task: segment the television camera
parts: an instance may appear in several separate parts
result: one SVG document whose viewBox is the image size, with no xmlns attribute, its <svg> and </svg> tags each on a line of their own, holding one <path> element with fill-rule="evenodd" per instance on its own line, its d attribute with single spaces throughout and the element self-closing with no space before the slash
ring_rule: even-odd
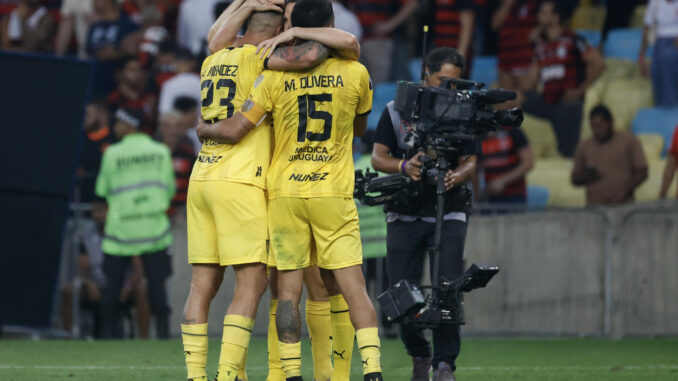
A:
<svg viewBox="0 0 678 381">
<path fill-rule="evenodd" d="M 444 175 L 459 156 L 479 153 L 481 140 L 490 132 L 502 126 L 517 128 L 524 121 L 521 109 L 495 110 L 493 105 L 516 99 L 516 93 L 504 90 L 483 90 L 483 83 L 457 79 L 446 79 L 439 88 L 427 87 L 409 82 L 398 82 L 394 107 L 409 129 L 405 140 L 409 153 L 422 152 L 422 181 L 416 182 L 400 174 L 379 177 L 376 173 L 357 171 L 354 197 L 369 206 L 382 204 L 419 207 L 425 185 L 435 186 L 435 207 L 436 223 L 433 247 L 428 249 L 434 276 L 431 286 L 421 287 L 432 290 L 430 298 L 425 298 L 421 289 L 406 280 L 401 280 L 377 298 L 389 321 L 401 321 L 407 319 L 424 328 L 434 328 L 442 324 L 464 324 L 463 311 L 463 293 L 486 285 L 499 270 L 497 266 L 480 266 L 473 264 L 459 279 L 451 280 L 441 278 L 438 266 L 440 252 L 442 228 L 446 202 L 455 202 L 454 195 L 450 199 L 445 193 L 455 194 L 462 199 L 466 199 L 470 210 L 470 191 L 464 186 L 456 187 L 454 192 L 446 192 Z M 469 146 L 473 147 L 469 153 Z"/>
</svg>

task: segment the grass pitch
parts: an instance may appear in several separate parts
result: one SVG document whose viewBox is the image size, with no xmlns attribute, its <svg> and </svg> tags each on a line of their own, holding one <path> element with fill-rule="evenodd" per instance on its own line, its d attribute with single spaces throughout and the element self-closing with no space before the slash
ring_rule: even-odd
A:
<svg viewBox="0 0 678 381">
<path fill-rule="evenodd" d="M 458 361 L 457 380 L 600 380 L 678 380 L 678 339 L 631 339 L 618 341 L 598 339 L 465 339 L 462 344 L 462 353 Z M 30 341 L 0 340 L 0 380 L 185 380 L 182 347 L 179 340 L 161 341 Z M 409 381 L 411 361 L 400 342 L 395 340 L 382 340 L 382 363 L 385 381 Z M 256 337 L 252 342 L 247 363 L 248 374 L 250 381 L 265 381 L 266 372 L 266 340 Z M 219 340 L 211 340 L 208 362 L 210 376 L 214 376 L 218 359 Z M 306 340 L 303 347 L 305 380 L 312 380 L 310 349 Z M 362 380 L 359 354 L 354 350 L 352 380 Z"/>
</svg>

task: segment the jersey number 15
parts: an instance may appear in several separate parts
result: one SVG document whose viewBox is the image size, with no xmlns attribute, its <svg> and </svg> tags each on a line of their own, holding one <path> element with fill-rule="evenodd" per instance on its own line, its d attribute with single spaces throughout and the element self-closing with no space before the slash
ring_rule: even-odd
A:
<svg viewBox="0 0 678 381">
<path fill-rule="evenodd" d="M 328 140 L 331 136 L 332 124 L 332 116 L 330 112 L 316 110 L 316 102 L 332 102 L 332 94 L 306 94 L 298 96 L 299 115 L 299 119 L 297 140 L 300 144 L 307 140 L 320 142 Z M 324 121 L 324 126 L 323 131 L 319 133 L 307 132 L 307 123 L 309 118 Z"/>
</svg>

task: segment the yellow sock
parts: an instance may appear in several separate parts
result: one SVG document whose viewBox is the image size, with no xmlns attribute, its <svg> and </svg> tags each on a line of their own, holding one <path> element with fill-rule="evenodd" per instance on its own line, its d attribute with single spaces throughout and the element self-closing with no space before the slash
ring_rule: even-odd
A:
<svg viewBox="0 0 678 381">
<path fill-rule="evenodd" d="M 208 345 L 207 328 L 207 323 L 202 324 L 181 325 L 182 336 L 188 379 L 199 380 L 207 380 L 206 366 Z"/>
<path fill-rule="evenodd" d="M 246 350 L 241 361 L 237 374 L 238 381 L 248 381 L 248 379 L 246 371 L 246 364 L 247 360 L 248 350 Z"/>
<path fill-rule="evenodd" d="M 242 361 L 246 354 L 254 324 L 254 320 L 250 318 L 238 315 L 226 315 L 224 319 L 223 332 L 217 381 L 233 381 L 236 377 Z"/>
<path fill-rule="evenodd" d="M 275 299 L 271 299 L 269 310 L 268 341 L 268 362 L 269 372 L 266 381 L 285 381 L 286 377 L 285 373 L 282 369 L 278 345 L 278 339 L 275 322 L 275 318 L 278 301 Z"/>
<path fill-rule="evenodd" d="M 313 368 L 314 380 L 319 381 L 325 381 L 331 378 L 333 369 L 332 364 L 332 348 L 331 333 L 330 302 L 318 302 L 307 299 L 306 302 L 305 313 L 306 321 L 309 331 L 310 336 L 313 361 Z"/>
<path fill-rule="evenodd" d="M 363 374 L 375 373 L 376 372 L 381 372 L 380 357 L 381 350 L 377 327 L 372 327 L 370 328 L 366 328 L 356 331 L 356 337 L 359 350 L 362 358 L 363 366 Z"/>
<path fill-rule="evenodd" d="M 340 295 L 330 296 L 332 335 L 332 339 L 334 363 L 334 370 L 332 376 L 332 381 L 348 381 L 350 378 L 352 353 L 354 345 L 355 330 L 350 320 L 348 305 L 341 293 Z"/>
<path fill-rule="evenodd" d="M 283 369 L 287 378 L 294 377 L 301 377 L 301 342 L 291 343 L 285 343 L 279 341 L 278 343 L 282 366 L 282 370 Z"/>
</svg>

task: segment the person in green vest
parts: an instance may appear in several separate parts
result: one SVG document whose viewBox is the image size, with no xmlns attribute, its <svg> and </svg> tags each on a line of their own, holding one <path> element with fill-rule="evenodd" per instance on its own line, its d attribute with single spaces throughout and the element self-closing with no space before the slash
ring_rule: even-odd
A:
<svg viewBox="0 0 678 381">
<path fill-rule="evenodd" d="M 119 299 L 127 272 L 131 268 L 132 257 L 141 256 L 147 282 L 148 298 L 155 321 L 157 338 L 168 338 L 169 309 L 165 287 L 166 279 L 171 273 L 171 262 L 167 250 L 172 242 L 171 226 L 166 211 L 175 192 L 175 178 L 169 149 L 164 145 L 153 140 L 147 135 L 140 132 L 143 116 L 139 110 L 122 108 L 115 112 L 114 134 L 121 141 L 110 146 L 104 153 L 95 191 L 98 196 L 106 199 L 109 208 L 106 220 L 102 245 L 104 256 L 103 270 L 107 280 L 102 299 L 102 338 L 123 338 L 123 333 Z"/>
</svg>

